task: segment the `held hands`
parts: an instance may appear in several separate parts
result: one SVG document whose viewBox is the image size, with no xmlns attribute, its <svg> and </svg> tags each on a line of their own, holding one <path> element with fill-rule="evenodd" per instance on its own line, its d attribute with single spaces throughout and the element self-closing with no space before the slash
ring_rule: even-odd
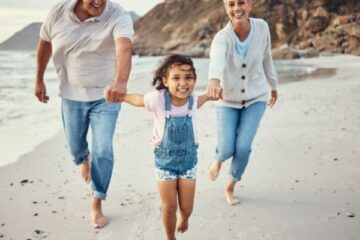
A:
<svg viewBox="0 0 360 240">
<path fill-rule="evenodd" d="M 106 87 L 105 87 L 104 91 L 104 95 L 107 102 L 114 103 L 122 102 L 123 101 L 127 91 L 127 87 L 126 84 L 120 83 L 114 83 L 113 81 L 113 83 Z"/>
<path fill-rule="evenodd" d="M 211 79 L 209 82 L 207 89 L 207 95 L 210 101 L 211 100 L 217 100 L 222 99 L 222 87 L 220 85 L 220 80 L 216 79 Z"/>
<path fill-rule="evenodd" d="M 47 103 L 49 99 L 49 97 L 46 92 L 46 86 L 44 82 L 42 81 L 36 81 L 35 88 L 35 95 L 39 101 L 43 103 Z"/>
<path fill-rule="evenodd" d="M 275 104 L 276 102 L 278 97 L 277 92 L 276 90 L 272 90 L 271 93 L 270 100 L 269 98 L 267 106 L 268 105 L 271 109 Z"/>
</svg>

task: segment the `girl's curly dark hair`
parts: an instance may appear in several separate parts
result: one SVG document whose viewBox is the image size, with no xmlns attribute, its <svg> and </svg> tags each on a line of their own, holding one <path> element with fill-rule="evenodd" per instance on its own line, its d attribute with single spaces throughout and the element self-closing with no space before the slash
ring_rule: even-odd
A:
<svg viewBox="0 0 360 240">
<path fill-rule="evenodd" d="M 190 57 L 183 55 L 175 54 L 173 54 L 168 56 L 162 61 L 160 65 L 156 70 L 153 79 L 152 84 L 157 90 L 166 89 L 168 88 L 163 84 L 163 77 L 167 77 L 170 68 L 175 65 L 175 66 L 188 65 L 192 68 L 189 69 L 193 72 L 195 81 L 196 79 L 196 72 L 194 67 L 193 62 Z"/>
</svg>

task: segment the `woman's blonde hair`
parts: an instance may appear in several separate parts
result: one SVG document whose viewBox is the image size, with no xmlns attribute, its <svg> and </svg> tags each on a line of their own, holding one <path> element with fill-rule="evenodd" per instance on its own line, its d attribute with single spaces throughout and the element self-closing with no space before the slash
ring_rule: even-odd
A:
<svg viewBox="0 0 360 240">
<path fill-rule="evenodd" d="M 224 4 L 226 4 L 227 0 L 223 0 Z M 248 3 L 251 3 L 251 0 L 247 0 Z"/>
</svg>

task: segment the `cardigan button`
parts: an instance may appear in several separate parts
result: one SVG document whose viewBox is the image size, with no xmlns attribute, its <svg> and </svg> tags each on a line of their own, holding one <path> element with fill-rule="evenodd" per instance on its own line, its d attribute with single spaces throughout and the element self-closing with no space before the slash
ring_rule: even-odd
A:
<svg viewBox="0 0 360 240">
<path fill-rule="evenodd" d="M 243 105 L 245 105 L 246 101 L 244 100 L 240 103 Z"/>
<path fill-rule="evenodd" d="M 242 77 L 241 75 L 241 79 L 244 80 L 247 78 L 243 75 Z"/>
<path fill-rule="evenodd" d="M 242 67 L 245 68 L 246 68 L 247 65 L 246 64 L 242 64 Z"/>
<path fill-rule="evenodd" d="M 243 89 L 242 88 L 241 93 L 245 93 L 245 89 Z"/>
</svg>

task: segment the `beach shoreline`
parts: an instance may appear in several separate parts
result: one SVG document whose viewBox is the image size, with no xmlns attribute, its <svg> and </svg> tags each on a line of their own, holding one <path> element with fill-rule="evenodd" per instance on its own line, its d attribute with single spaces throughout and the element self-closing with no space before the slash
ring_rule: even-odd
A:
<svg viewBox="0 0 360 240">
<path fill-rule="evenodd" d="M 211 240 L 296 239 L 323 240 L 358 239 L 360 235 L 360 187 L 360 139 L 360 82 L 358 78 L 360 66 L 360 57 L 339 55 L 307 59 L 291 60 L 294 65 L 311 65 L 325 71 L 312 74 L 301 80 L 279 86 L 279 101 L 275 109 L 268 109 L 261 124 L 247 170 L 236 191 L 242 202 L 239 206 L 231 207 L 225 204 L 223 188 L 228 178 L 227 173 L 229 161 L 225 163 L 218 180 L 212 183 L 207 176 L 212 161 L 216 138 L 215 103 L 209 103 L 198 112 L 199 160 L 197 186 L 194 211 L 188 232 L 176 236 L 181 240 Z M 89 222 L 89 209 L 90 187 L 80 179 L 80 169 L 74 166 L 65 148 L 63 132 L 59 131 L 56 136 L 38 146 L 31 152 L 24 155 L 16 162 L 0 168 L 0 239 L 104 240 L 119 239 L 131 240 L 144 239 L 163 239 L 160 204 L 153 169 L 152 147 L 149 142 L 152 128 L 152 116 L 144 110 L 123 104 L 114 140 L 114 146 L 116 158 L 113 175 L 104 209 L 110 220 L 109 226 L 100 230 L 92 229 Z M 137 81 L 129 84 L 129 91 L 146 92 L 150 86 Z M 207 67 L 203 64 L 199 74 L 205 74 Z"/>
</svg>

